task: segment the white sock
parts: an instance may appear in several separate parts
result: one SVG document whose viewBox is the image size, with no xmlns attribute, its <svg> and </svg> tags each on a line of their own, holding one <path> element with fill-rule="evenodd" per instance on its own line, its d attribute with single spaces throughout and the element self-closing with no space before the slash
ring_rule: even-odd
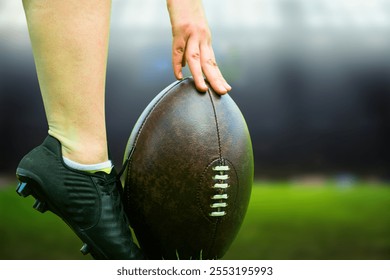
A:
<svg viewBox="0 0 390 280">
<path fill-rule="evenodd" d="M 111 160 L 106 161 L 101 163 L 93 164 L 82 164 L 71 160 L 65 157 L 62 158 L 64 162 L 67 166 L 77 170 L 84 171 L 92 173 L 97 173 L 95 172 L 101 171 L 105 172 L 108 174 L 110 173 L 113 167 Z"/>
</svg>

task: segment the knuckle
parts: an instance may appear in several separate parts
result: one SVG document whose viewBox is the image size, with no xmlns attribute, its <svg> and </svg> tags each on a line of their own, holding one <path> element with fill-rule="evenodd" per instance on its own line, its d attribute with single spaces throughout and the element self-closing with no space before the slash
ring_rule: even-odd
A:
<svg viewBox="0 0 390 280">
<path fill-rule="evenodd" d="M 211 34 L 210 30 L 207 25 L 197 24 L 190 22 L 184 22 L 182 23 L 177 25 L 173 30 L 174 37 L 177 36 L 183 36 L 187 37 L 195 35 L 197 35 L 207 39 L 207 41 L 211 41 Z"/>
<path fill-rule="evenodd" d="M 194 51 L 189 53 L 189 58 L 191 58 L 191 60 L 199 61 L 200 57 L 200 53 L 198 51 Z"/>
<path fill-rule="evenodd" d="M 183 55 L 185 50 L 186 49 L 182 46 L 176 46 L 174 49 L 174 53 L 178 55 Z"/>
<path fill-rule="evenodd" d="M 210 66 L 215 67 L 215 68 L 219 66 L 218 65 L 214 59 L 208 59 L 207 61 L 206 59 L 206 64 Z"/>
</svg>

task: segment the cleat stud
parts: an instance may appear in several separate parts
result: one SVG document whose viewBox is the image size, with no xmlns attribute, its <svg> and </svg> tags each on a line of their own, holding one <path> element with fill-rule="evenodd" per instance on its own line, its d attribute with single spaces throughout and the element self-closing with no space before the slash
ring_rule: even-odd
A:
<svg viewBox="0 0 390 280">
<path fill-rule="evenodd" d="M 45 202 L 42 202 L 37 199 L 36 198 L 35 204 L 34 202 L 33 208 L 42 213 L 46 212 L 47 211 L 47 207 Z"/>
<path fill-rule="evenodd" d="M 25 197 L 29 196 L 31 193 L 29 187 L 28 188 L 27 183 L 23 182 L 19 182 L 18 186 L 17 187 L 16 191 L 20 196 Z"/>
<path fill-rule="evenodd" d="M 80 250 L 83 255 L 87 255 L 89 252 L 89 248 L 88 244 L 84 243 Z"/>
</svg>

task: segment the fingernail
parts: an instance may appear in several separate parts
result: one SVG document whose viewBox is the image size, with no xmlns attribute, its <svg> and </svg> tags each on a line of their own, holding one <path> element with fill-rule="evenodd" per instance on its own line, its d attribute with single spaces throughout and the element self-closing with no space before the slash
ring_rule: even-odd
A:
<svg viewBox="0 0 390 280">
<path fill-rule="evenodd" d="M 231 91 L 232 89 L 232 88 L 228 83 L 226 90 L 227 88 L 227 91 Z"/>
<path fill-rule="evenodd" d="M 202 85 L 198 87 L 197 86 L 198 91 L 203 92 L 204 93 L 208 91 L 209 89 L 206 85 Z"/>
</svg>

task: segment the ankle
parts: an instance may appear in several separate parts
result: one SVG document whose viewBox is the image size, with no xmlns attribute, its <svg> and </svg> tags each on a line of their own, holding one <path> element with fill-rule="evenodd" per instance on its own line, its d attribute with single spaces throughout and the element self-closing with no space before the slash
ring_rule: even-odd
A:
<svg viewBox="0 0 390 280">
<path fill-rule="evenodd" d="M 83 164 L 93 164 L 105 162 L 109 160 L 108 157 L 107 149 L 100 145 L 79 145 L 76 147 L 69 148 L 67 145 L 62 145 L 62 153 L 63 157 L 78 163 Z"/>
<path fill-rule="evenodd" d="M 77 140 L 71 139 L 62 135 L 57 135 L 49 130 L 49 134 L 58 140 L 61 144 L 62 156 L 72 161 L 82 164 L 93 164 L 105 162 L 109 160 L 108 156 L 107 145 L 106 139 L 95 139 L 92 137 L 86 137 L 84 138 L 78 137 Z"/>
</svg>

